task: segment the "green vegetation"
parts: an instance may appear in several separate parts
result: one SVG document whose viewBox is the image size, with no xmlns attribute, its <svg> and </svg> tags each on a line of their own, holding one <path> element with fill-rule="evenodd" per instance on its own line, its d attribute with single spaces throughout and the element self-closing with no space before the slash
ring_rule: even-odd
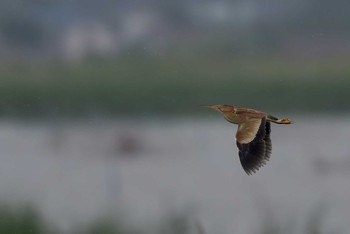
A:
<svg viewBox="0 0 350 234">
<path fill-rule="evenodd" d="M 2 206 L 0 209 L 0 233 L 18 233 L 24 234 L 28 233 L 33 234 L 39 234 L 44 233 L 43 230 L 44 229 L 42 221 L 35 210 L 29 207 L 25 207 L 20 209 L 15 209 L 11 207 L 6 207 Z"/>
<path fill-rule="evenodd" d="M 3 64 L 0 68 L 0 114 L 7 116 L 79 116 L 94 113 L 100 113 L 104 115 L 148 115 L 176 113 L 181 114 L 194 114 L 198 112 L 197 106 L 204 104 L 226 103 L 253 107 L 268 110 L 291 111 L 350 111 L 348 103 L 350 99 L 350 68 L 346 62 L 346 58 L 322 60 L 301 60 L 271 58 L 239 59 L 229 58 L 225 59 L 188 57 L 155 57 L 139 56 L 105 60 L 91 60 L 78 65 L 52 64 Z"/>
<path fill-rule="evenodd" d="M 70 230 L 70 232 L 78 234 L 142 234 L 146 233 L 165 234 L 186 234 L 190 233 L 190 226 L 188 220 L 189 220 L 188 216 L 184 214 L 185 215 L 170 215 L 165 218 L 162 223 L 155 227 L 151 228 L 143 228 L 136 224 L 132 227 L 128 226 L 119 219 L 112 216 L 105 216 L 85 225 L 77 225 Z M 30 207 L 20 207 L 2 206 L 0 209 L 0 233 L 13 234 L 43 234 L 48 233 L 52 234 L 59 233 L 66 233 L 66 231 L 62 232 L 55 224 L 48 223 L 44 218 L 39 215 L 37 210 Z M 154 228 L 154 231 L 149 230 Z"/>
<path fill-rule="evenodd" d="M 147 233 L 162 234 L 185 234 L 194 233 L 203 234 L 207 233 L 204 226 L 190 222 L 190 215 L 182 214 L 169 214 L 155 227 L 140 227 L 137 223 L 130 227 L 116 218 L 111 216 L 106 216 L 88 224 L 83 226 L 76 225 L 70 232 L 80 234 L 143 234 Z M 30 207 L 16 207 L 2 206 L 0 209 L 0 233 L 17 234 L 41 234 L 48 233 L 52 234 L 67 233 L 62 231 L 54 224 L 49 223 L 40 216 L 36 210 Z M 265 234 L 298 233 L 296 227 L 300 227 L 295 221 L 295 219 L 288 219 L 284 220 L 273 218 L 266 213 L 268 217 L 262 225 L 258 233 Z M 323 215 L 324 213 L 322 209 L 317 209 L 306 216 L 306 222 L 302 228 L 302 233 L 309 234 L 318 234 L 322 233 L 322 227 L 324 219 Z"/>
</svg>

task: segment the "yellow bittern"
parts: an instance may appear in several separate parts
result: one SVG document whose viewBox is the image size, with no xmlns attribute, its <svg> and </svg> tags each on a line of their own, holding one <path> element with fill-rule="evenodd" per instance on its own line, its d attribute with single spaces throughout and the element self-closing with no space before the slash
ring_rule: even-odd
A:
<svg viewBox="0 0 350 234">
<path fill-rule="evenodd" d="M 292 124 L 291 120 L 286 118 L 282 119 L 279 119 L 263 112 L 251 109 L 226 105 L 211 105 L 206 107 L 221 112 L 227 121 L 234 124 L 238 124 L 238 129 L 236 135 L 236 144 L 239 150 L 239 157 L 243 168 L 248 175 L 257 172 L 269 159 L 271 154 L 272 148 L 270 136 L 271 129 L 270 128 L 270 122 L 281 124 Z"/>
</svg>

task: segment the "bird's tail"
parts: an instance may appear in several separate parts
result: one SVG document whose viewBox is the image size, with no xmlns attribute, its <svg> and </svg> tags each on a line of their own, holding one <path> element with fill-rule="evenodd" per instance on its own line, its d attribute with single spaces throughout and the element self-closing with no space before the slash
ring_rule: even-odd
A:
<svg viewBox="0 0 350 234">
<path fill-rule="evenodd" d="M 278 124 L 291 124 L 293 123 L 292 120 L 291 120 L 287 118 L 279 119 L 275 117 L 271 116 L 267 116 L 267 120 Z"/>
</svg>

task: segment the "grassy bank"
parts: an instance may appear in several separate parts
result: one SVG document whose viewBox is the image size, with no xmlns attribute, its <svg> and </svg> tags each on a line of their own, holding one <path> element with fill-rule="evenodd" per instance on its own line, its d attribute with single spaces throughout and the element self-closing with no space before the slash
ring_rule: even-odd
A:
<svg viewBox="0 0 350 234">
<path fill-rule="evenodd" d="M 346 59 L 316 61 L 312 60 L 299 61 L 294 59 L 263 58 L 251 60 L 247 59 L 230 59 L 222 60 L 198 58 L 150 57 L 141 56 L 106 60 L 96 60 L 73 65 L 48 63 L 28 64 L 3 64 L 0 68 L 1 79 L 0 92 L 0 114 L 7 116 L 34 116 L 57 115 L 67 116 L 100 113 L 110 115 L 129 114 L 133 115 L 178 114 L 196 114 L 198 105 L 207 104 L 224 103 L 263 108 L 268 110 L 291 111 L 350 111 L 348 103 L 350 99 L 350 68 L 346 64 Z"/>
</svg>

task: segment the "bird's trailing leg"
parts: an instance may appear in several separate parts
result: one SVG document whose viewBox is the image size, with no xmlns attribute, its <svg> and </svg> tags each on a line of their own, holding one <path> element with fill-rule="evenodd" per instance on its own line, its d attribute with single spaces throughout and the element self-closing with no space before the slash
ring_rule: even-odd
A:
<svg viewBox="0 0 350 234">
<path fill-rule="evenodd" d="M 291 120 L 287 118 L 279 119 L 275 117 L 271 116 L 269 116 L 268 115 L 267 120 L 278 124 L 291 124 L 293 123 L 292 120 Z"/>
</svg>

